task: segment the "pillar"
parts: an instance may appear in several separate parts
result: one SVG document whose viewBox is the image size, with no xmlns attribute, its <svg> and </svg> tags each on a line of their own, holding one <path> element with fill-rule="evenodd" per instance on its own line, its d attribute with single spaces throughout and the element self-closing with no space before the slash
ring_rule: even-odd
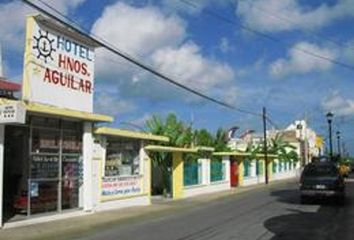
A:
<svg viewBox="0 0 354 240">
<path fill-rule="evenodd" d="M 172 157 L 172 187 L 173 199 L 178 199 L 183 197 L 183 164 L 182 153 L 180 152 L 173 152 Z"/>
<path fill-rule="evenodd" d="M 244 177 L 244 164 L 243 160 L 244 160 L 242 157 L 241 159 L 237 159 L 238 165 L 238 174 L 239 174 L 238 178 L 239 182 L 239 186 L 242 186 L 243 185 Z"/>
<path fill-rule="evenodd" d="M 270 182 L 271 181 L 273 177 L 273 163 L 274 159 L 270 159 L 268 163 L 268 170 L 267 168 L 268 172 L 268 176 Z"/>
<path fill-rule="evenodd" d="M 225 178 L 224 180 L 228 182 L 230 182 L 230 157 L 228 156 L 223 156 L 222 161 L 223 165 L 224 163 L 225 169 Z"/>
<path fill-rule="evenodd" d="M 83 207 L 84 211 L 91 211 L 93 208 L 93 191 L 92 170 L 93 148 L 92 124 L 91 122 L 90 122 L 85 122 L 83 128 Z"/>
</svg>

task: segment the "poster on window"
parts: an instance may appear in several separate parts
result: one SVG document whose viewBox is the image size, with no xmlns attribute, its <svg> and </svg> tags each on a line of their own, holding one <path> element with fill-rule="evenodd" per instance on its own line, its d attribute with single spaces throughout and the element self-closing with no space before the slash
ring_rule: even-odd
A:
<svg viewBox="0 0 354 240">
<path fill-rule="evenodd" d="M 122 197 L 133 195 L 137 195 L 142 193 L 142 180 L 143 180 L 141 176 L 131 176 L 127 177 L 103 177 L 102 182 L 102 197 L 104 198 L 117 197 L 117 198 Z"/>
<path fill-rule="evenodd" d="M 22 88 L 23 86 L 23 100 L 50 105 L 58 107 L 88 112 L 92 112 L 93 108 L 94 68 L 94 48 L 98 46 L 87 38 L 79 34 L 69 30 L 58 24 L 40 15 L 32 16 L 27 17 L 24 74 Z"/>
</svg>

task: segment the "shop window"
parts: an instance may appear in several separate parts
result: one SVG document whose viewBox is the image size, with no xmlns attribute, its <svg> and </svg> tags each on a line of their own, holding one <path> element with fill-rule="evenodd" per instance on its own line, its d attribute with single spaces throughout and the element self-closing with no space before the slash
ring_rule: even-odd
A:
<svg viewBox="0 0 354 240">
<path fill-rule="evenodd" d="M 213 182 L 225 180 L 225 164 L 223 164 L 222 160 L 216 159 L 212 159 L 210 162 L 210 181 Z"/>
<path fill-rule="evenodd" d="M 278 164 L 277 161 L 273 161 L 272 168 L 272 172 L 274 173 L 278 172 L 277 171 Z"/>
<path fill-rule="evenodd" d="M 244 177 L 249 177 L 251 174 L 251 170 L 250 172 L 251 168 L 251 161 L 247 159 L 245 159 L 244 162 Z"/>
<path fill-rule="evenodd" d="M 257 163 L 257 170 L 256 168 L 257 172 L 257 177 L 259 175 L 263 175 L 264 173 L 263 165 L 263 161 L 258 160 Z"/>
<path fill-rule="evenodd" d="M 187 159 L 184 163 L 183 167 L 184 173 L 184 186 L 196 185 L 201 184 L 202 178 L 201 180 L 202 170 L 201 162 L 198 161 L 198 159 Z"/>
<path fill-rule="evenodd" d="M 135 140 L 125 140 L 127 141 L 120 140 L 108 139 L 106 149 L 105 174 L 106 177 L 113 176 L 122 176 L 137 175 L 139 174 L 140 162 L 139 149 L 140 151 L 140 142 Z"/>
<path fill-rule="evenodd" d="M 83 181 L 82 140 L 82 124 L 79 122 L 74 122 L 48 118 L 32 117 L 30 123 L 30 173 L 28 181 L 29 189 L 29 197 L 30 214 L 66 209 L 75 208 L 79 207 L 79 189 Z"/>
</svg>

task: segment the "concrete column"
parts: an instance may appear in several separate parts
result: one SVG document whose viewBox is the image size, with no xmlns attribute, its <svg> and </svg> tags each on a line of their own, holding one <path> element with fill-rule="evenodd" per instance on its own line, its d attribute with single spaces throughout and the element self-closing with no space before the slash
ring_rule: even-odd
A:
<svg viewBox="0 0 354 240">
<path fill-rule="evenodd" d="M 205 159 L 205 174 L 206 172 L 205 176 L 206 174 L 205 179 L 205 183 L 206 185 L 210 185 L 211 179 L 210 181 L 211 177 L 211 170 L 210 166 L 211 162 L 211 159 Z"/>
<path fill-rule="evenodd" d="M 150 158 L 144 149 L 144 144 L 142 144 L 140 151 L 141 165 L 142 165 L 140 169 L 142 170 L 141 174 L 143 177 L 143 182 L 144 186 L 143 189 L 143 193 L 147 193 L 150 197 L 151 195 L 151 180 L 152 182 L 151 176 L 152 178 L 151 171 L 151 160 Z"/>
<path fill-rule="evenodd" d="M 244 159 L 239 159 L 237 160 L 238 164 L 238 174 L 239 186 L 242 186 L 243 185 L 244 177 Z"/>
<path fill-rule="evenodd" d="M 178 199 L 183 197 L 183 164 L 182 153 L 178 152 L 173 152 L 172 155 L 172 183 L 173 199 Z"/>
<path fill-rule="evenodd" d="M 90 122 L 85 122 L 83 128 L 83 207 L 84 211 L 91 211 L 93 208 L 93 190 L 92 172 L 93 150 L 93 144 L 92 127 L 92 123 Z"/>
<path fill-rule="evenodd" d="M 252 177 L 256 177 L 257 175 L 256 171 L 256 167 L 257 161 L 255 160 L 253 160 L 251 161 L 250 174 L 251 172 L 250 176 Z"/>
<path fill-rule="evenodd" d="M 225 181 L 231 182 L 230 181 L 230 163 L 229 156 L 223 156 L 222 161 L 222 162 L 225 166 Z"/>
<path fill-rule="evenodd" d="M 3 225 L 3 195 L 4 197 L 3 190 L 4 172 L 4 150 L 5 132 L 5 125 L 0 125 L 0 227 L 4 226 Z"/>
</svg>

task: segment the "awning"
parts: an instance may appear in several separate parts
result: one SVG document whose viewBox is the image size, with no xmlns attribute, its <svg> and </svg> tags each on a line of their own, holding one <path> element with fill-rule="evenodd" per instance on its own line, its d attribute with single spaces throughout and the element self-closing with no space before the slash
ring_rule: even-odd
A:
<svg viewBox="0 0 354 240">
<path fill-rule="evenodd" d="M 17 92 L 15 91 L 20 91 L 21 89 L 21 84 L 15 83 L 16 82 L 7 81 L 5 78 L 1 77 L 0 78 L 0 89 L 2 90 L 13 91 Z"/>
<path fill-rule="evenodd" d="M 10 104 L 15 103 L 21 103 L 25 108 L 27 112 L 39 114 L 43 114 L 50 115 L 58 117 L 72 118 L 77 119 L 90 121 L 95 122 L 113 122 L 113 118 L 110 116 L 79 111 L 75 110 L 60 108 L 43 104 L 37 103 L 27 103 L 23 101 L 19 100 L 13 100 L 2 98 L 0 98 L 0 105 Z"/>
<path fill-rule="evenodd" d="M 121 137 L 129 138 L 146 140 L 150 140 L 164 142 L 169 142 L 169 138 L 164 136 L 158 135 L 154 135 L 152 134 L 139 132 L 126 130 L 115 128 L 103 127 L 99 127 L 94 130 L 94 133 L 100 135 L 114 136 Z"/>
</svg>

